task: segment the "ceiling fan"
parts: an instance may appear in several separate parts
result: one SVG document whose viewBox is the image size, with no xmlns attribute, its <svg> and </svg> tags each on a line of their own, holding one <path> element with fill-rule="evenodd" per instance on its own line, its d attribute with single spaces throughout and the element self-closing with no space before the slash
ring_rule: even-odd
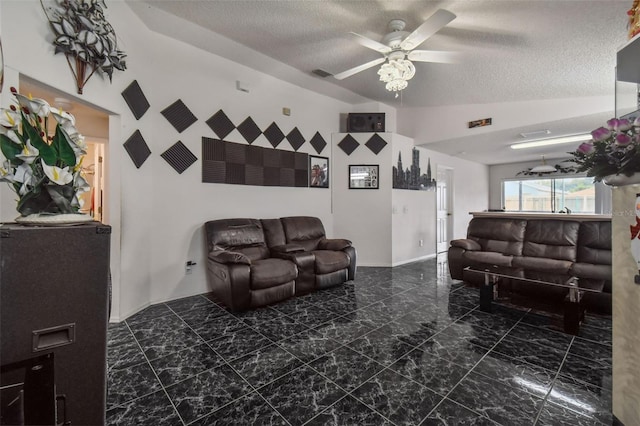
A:
<svg viewBox="0 0 640 426">
<path fill-rule="evenodd" d="M 455 53 L 442 51 L 420 50 L 413 50 L 454 19 L 457 16 L 447 10 L 439 9 L 415 30 L 411 33 L 404 30 L 406 25 L 405 21 L 400 19 L 394 19 L 389 22 L 390 32 L 379 42 L 353 32 L 351 32 L 357 42 L 363 46 L 381 53 L 383 57 L 366 63 L 334 75 L 336 79 L 341 80 L 380 64 L 383 64 L 379 70 L 380 80 L 386 83 L 386 89 L 395 92 L 400 91 L 407 87 L 408 82 L 415 74 L 415 67 L 411 61 L 424 62 L 450 63 L 455 61 Z"/>
</svg>

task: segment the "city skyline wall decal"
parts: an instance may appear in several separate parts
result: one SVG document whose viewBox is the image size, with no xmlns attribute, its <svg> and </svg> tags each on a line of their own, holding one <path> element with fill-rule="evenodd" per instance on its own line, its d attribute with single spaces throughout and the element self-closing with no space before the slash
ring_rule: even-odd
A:
<svg viewBox="0 0 640 426">
<path fill-rule="evenodd" d="M 393 175 L 392 184 L 393 189 L 423 190 L 430 190 L 432 191 L 436 189 L 436 179 L 433 179 L 431 169 L 430 158 L 427 159 L 427 168 L 426 173 L 422 174 L 420 166 L 420 152 L 415 146 L 412 150 L 412 161 L 411 166 L 404 169 L 403 166 L 401 152 L 399 152 L 397 166 L 393 166 L 392 171 Z"/>
</svg>

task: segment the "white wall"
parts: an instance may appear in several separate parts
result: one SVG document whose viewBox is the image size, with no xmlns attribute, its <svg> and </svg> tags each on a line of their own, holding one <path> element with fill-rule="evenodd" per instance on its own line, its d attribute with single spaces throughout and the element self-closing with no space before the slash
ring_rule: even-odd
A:
<svg viewBox="0 0 640 426">
<path fill-rule="evenodd" d="M 391 145 L 392 135 L 388 133 L 378 133 L 389 144 L 376 155 L 364 145 L 374 133 L 354 133 L 350 134 L 361 144 L 349 156 L 337 145 L 348 134 L 342 133 L 337 133 L 332 136 L 333 153 L 332 164 L 332 183 L 334 214 L 334 228 L 336 237 L 350 239 L 357 250 L 358 256 L 357 264 L 361 266 L 390 266 L 392 251 L 391 203 L 392 180 L 391 159 L 392 150 Z M 362 164 L 379 165 L 379 189 L 348 189 L 348 168 L 350 164 Z"/>
</svg>

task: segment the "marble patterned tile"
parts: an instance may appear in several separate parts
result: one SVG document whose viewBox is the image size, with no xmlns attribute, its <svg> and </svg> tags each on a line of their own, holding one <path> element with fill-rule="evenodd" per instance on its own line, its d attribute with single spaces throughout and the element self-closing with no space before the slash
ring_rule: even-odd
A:
<svg viewBox="0 0 640 426">
<path fill-rule="evenodd" d="M 579 338 L 575 338 L 568 352 L 585 358 L 592 359 L 601 364 L 608 365 L 612 365 L 612 347 L 610 346 L 586 340 Z"/>
<path fill-rule="evenodd" d="M 151 361 L 152 366 L 162 383 L 166 387 L 193 376 L 223 363 L 225 361 L 211 349 L 208 345 L 204 343 Z"/>
<path fill-rule="evenodd" d="M 134 326 L 141 323 L 145 322 L 167 315 L 172 315 L 174 314 L 172 310 L 167 307 L 164 303 L 159 303 L 161 304 L 152 305 L 146 308 L 126 319 L 127 324 L 130 326 Z"/>
<path fill-rule="evenodd" d="M 445 333 L 437 333 L 417 348 L 423 351 L 427 354 L 450 360 L 459 365 L 471 369 L 489 350 L 483 347 L 475 345 L 464 340 L 458 339 L 457 336 Z"/>
<path fill-rule="evenodd" d="M 557 371 L 562 363 L 565 355 L 566 351 L 560 350 L 554 347 L 540 345 L 536 343 L 513 338 L 507 335 L 495 346 L 494 350 L 510 357 L 519 359 L 526 362 L 546 368 L 553 371 Z"/>
<path fill-rule="evenodd" d="M 415 348 L 397 337 L 398 330 L 394 329 L 390 323 L 373 331 L 349 343 L 348 346 L 356 351 L 365 355 L 382 365 L 387 366 L 393 363 Z"/>
<path fill-rule="evenodd" d="M 169 387 L 166 390 L 183 420 L 188 423 L 215 411 L 232 401 L 248 393 L 253 389 L 245 381 L 227 365 L 221 365 Z"/>
<path fill-rule="evenodd" d="M 378 414 L 349 395 L 347 395 L 307 423 L 307 425 L 312 426 L 359 425 L 357 426 L 393 426 L 393 424 Z"/>
<path fill-rule="evenodd" d="M 177 313 L 191 310 L 198 307 L 207 306 L 212 304 L 211 300 L 208 299 L 202 295 L 197 295 L 173 300 L 165 303 L 172 310 Z"/>
<path fill-rule="evenodd" d="M 560 371 L 560 375 L 564 376 L 605 389 L 611 389 L 612 385 L 612 366 L 607 364 L 602 364 L 593 359 L 588 359 L 569 353 L 566 358 L 564 363 Z"/>
<path fill-rule="evenodd" d="M 585 316 L 584 323 L 585 326 L 600 328 L 607 330 L 612 330 L 612 315 L 600 315 L 592 314 L 587 312 Z"/>
<path fill-rule="evenodd" d="M 304 362 L 309 362 L 343 345 L 331 339 L 314 330 L 309 329 L 284 340 L 277 342 L 277 345 L 283 348 L 297 357 Z"/>
<path fill-rule="evenodd" d="M 246 328 L 246 324 L 241 321 L 233 315 L 224 315 L 222 316 L 217 316 L 206 322 L 197 323 L 192 326 L 193 329 L 203 340 L 208 341 L 216 339 L 232 334 L 241 329 Z"/>
<path fill-rule="evenodd" d="M 307 304 L 308 305 L 286 315 L 297 322 L 313 328 L 321 325 L 339 316 L 337 313 L 327 310 L 315 305 Z"/>
<path fill-rule="evenodd" d="M 480 327 L 506 333 L 508 331 L 517 323 L 517 320 L 502 316 L 498 314 L 487 313 L 476 309 L 456 321 L 459 323 L 468 323 Z"/>
<path fill-rule="evenodd" d="M 498 423 L 506 425 L 527 424 L 533 424 L 544 400 L 522 390 L 508 386 L 472 372 L 459 383 L 447 397 Z"/>
<path fill-rule="evenodd" d="M 438 405 L 420 425 L 423 426 L 498 426 L 498 424 L 479 414 L 447 398 Z"/>
<path fill-rule="evenodd" d="M 321 290 L 323 293 L 327 293 L 339 298 L 344 297 L 348 297 L 353 298 L 355 294 L 355 286 L 348 282 Z"/>
<path fill-rule="evenodd" d="M 109 372 L 107 380 L 107 408 L 109 409 L 154 392 L 162 388 L 148 363 L 145 362 L 126 369 L 116 370 Z"/>
<path fill-rule="evenodd" d="M 143 340 L 151 338 L 155 336 L 164 334 L 188 328 L 187 324 L 174 314 L 153 319 L 152 321 L 132 324 L 131 329 L 136 339 Z"/>
<path fill-rule="evenodd" d="M 612 344 L 612 329 L 604 329 L 596 327 L 591 327 L 585 324 L 586 325 L 581 325 L 578 334 L 578 336 L 584 339 L 589 340 L 603 344 L 611 346 Z"/>
<path fill-rule="evenodd" d="M 404 376 L 424 385 L 435 392 L 445 395 L 463 378 L 469 370 L 448 360 L 430 355 L 420 350 L 416 349 L 394 363 L 389 368 Z"/>
<path fill-rule="evenodd" d="M 335 293 L 327 292 L 321 290 L 319 291 L 315 291 L 299 297 L 309 303 L 320 305 L 328 303 L 333 300 L 341 297 Z"/>
<path fill-rule="evenodd" d="M 568 334 L 543 329 L 526 324 L 518 324 L 510 330 L 507 336 L 534 343 L 546 347 L 552 347 L 565 352 L 569 347 L 569 345 L 573 339 L 573 336 Z"/>
<path fill-rule="evenodd" d="M 412 346 L 419 346 L 428 340 L 447 325 L 439 323 L 436 321 L 430 321 L 410 318 L 411 314 L 408 316 L 401 317 L 388 325 L 396 330 L 398 338 L 404 342 Z"/>
<path fill-rule="evenodd" d="M 334 340 L 340 343 L 345 344 L 350 342 L 373 330 L 373 327 L 365 321 L 356 320 L 345 317 L 338 317 L 319 326 L 313 329 L 323 336 Z"/>
<path fill-rule="evenodd" d="M 602 426 L 609 425 L 612 423 L 602 423 L 592 418 L 583 416 L 576 412 L 550 402 L 546 402 L 541 409 L 536 426 Z"/>
<path fill-rule="evenodd" d="M 490 349 L 506 334 L 502 331 L 495 330 L 479 327 L 472 323 L 461 323 L 455 322 L 443 329 L 439 334 L 444 334 L 468 343 Z"/>
<path fill-rule="evenodd" d="M 525 362 L 516 358 L 512 358 L 495 351 L 491 351 L 474 367 L 473 371 L 477 373 L 511 387 L 519 388 L 543 399 L 550 389 L 556 374 L 555 372 L 536 365 Z"/>
<path fill-rule="evenodd" d="M 182 421 L 164 391 L 161 390 L 135 400 L 126 404 L 111 409 L 106 412 L 106 426 L 125 425 L 156 426 L 158 425 L 177 426 L 183 426 Z"/>
<path fill-rule="evenodd" d="M 257 388 L 262 386 L 286 374 L 302 365 L 301 361 L 293 355 L 275 344 L 260 348 L 250 354 L 231 362 L 230 365 L 246 380 L 253 386 Z"/>
<path fill-rule="evenodd" d="M 283 316 L 274 320 L 256 323 L 251 327 L 254 329 L 275 342 L 285 339 L 308 329 L 306 325 L 297 322 L 293 319 L 287 316 Z"/>
<path fill-rule="evenodd" d="M 464 316 L 470 312 L 479 308 L 475 307 L 460 306 L 454 303 L 447 303 L 445 307 L 442 308 L 444 312 L 452 322 Z"/>
<path fill-rule="evenodd" d="M 125 321 L 117 323 L 109 323 L 107 331 L 107 339 L 108 345 L 112 346 L 116 346 L 122 341 L 126 341 L 132 335 L 130 330 Z"/>
<path fill-rule="evenodd" d="M 190 426 L 226 426 L 230 425 L 239 426 L 287 426 L 289 425 L 280 414 L 275 411 L 258 393 L 254 392 L 240 398 L 209 415 L 205 416 L 190 424 Z"/>
<path fill-rule="evenodd" d="M 162 334 L 143 340 L 139 340 L 139 344 L 143 350 L 145 355 L 150 361 L 160 357 L 168 355 L 175 352 L 178 352 L 187 348 L 198 345 L 205 342 L 198 335 L 188 328 L 183 328 Z"/>
<path fill-rule="evenodd" d="M 391 300 L 381 300 L 364 308 L 357 310 L 355 313 L 356 318 L 364 321 L 368 321 L 371 325 L 380 326 L 403 316 L 407 314 L 407 311 L 396 309 L 396 305 L 390 304 Z"/>
<path fill-rule="evenodd" d="M 426 387 L 406 378 L 391 370 L 387 369 L 375 376 L 353 391 L 351 395 L 373 408 L 396 425 L 415 425 L 420 423 L 443 398 Z"/>
<path fill-rule="evenodd" d="M 178 312 L 178 316 L 180 317 L 189 325 L 196 328 L 200 325 L 220 317 L 228 317 L 233 316 L 227 312 L 227 311 L 212 303 L 207 304 L 202 306 L 198 306 L 189 310 Z"/>
<path fill-rule="evenodd" d="M 262 347 L 272 343 L 267 337 L 254 330 L 249 327 L 247 327 L 223 336 L 217 339 L 208 342 L 209 346 L 229 362 L 235 359 L 248 354 Z"/>
<path fill-rule="evenodd" d="M 335 313 L 339 315 L 344 315 L 355 311 L 365 306 L 365 304 L 361 304 L 357 303 L 355 297 L 339 297 L 325 300 L 320 303 L 315 303 L 317 306 Z"/>
<path fill-rule="evenodd" d="M 133 335 L 129 334 L 126 338 L 122 338 L 117 345 L 108 344 L 107 349 L 107 360 L 108 370 L 127 368 L 141 363 L 146 362 L 144 355 Z"/>
<path fill-rule="evenodd" d="M 290 424 L 295 426 L 303 424 L 330 406 L 345 395 L 344 391 L 340 389 L 337 385 L 308 366 L 303 366 L 257 390 Z"/>
<path fill-rule="evenodd" d="M 270 306 L 274 309 L 284 314 L 289 315 L 293 314 L 298 311 L 306 309 L 314 305 L 301 297 L 293 297 Z"/>
<path fill-rule="evenodd" d="M 345 346 L 337 349 L 310 363 L 311 367 L 340 386 L 344 389 L 349 391 L 363 383 L 384 368 L 382 365 L 367 357 Z"/>
<path fill-rule="evenodd" d="M 246 324 L 251 326 L 262 323 L 278 319 L 284 317 L 284 314 L 275 309 L 268 307 L 264 307 L 240 312 L 235 312 L 234 315 L 235 316 Z"/>
<path fill-rule="evenodd" d="M 600 422 L 607 425 L 612 424 L 612 392 L 595 386 L 583 383 L 569 377 L 559 376 L 556 380 L 550 393 L 547 398 L 547 401 L 563 407 Z"/>
<path fill-rule="evenodd" d="M 463 306 L 469 308 L 476 308 L 479 304 L 479 290 L 470 288 L 464 287 L 458 290 L 450 295 L 450 302 L 460 306 Z"/>
</svg>

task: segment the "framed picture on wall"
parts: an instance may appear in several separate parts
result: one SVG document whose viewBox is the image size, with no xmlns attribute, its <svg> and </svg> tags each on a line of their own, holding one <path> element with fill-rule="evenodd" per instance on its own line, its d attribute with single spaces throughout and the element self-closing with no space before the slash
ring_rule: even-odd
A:
<svg viewBox="0 0 640 426">
<path fill-rule="evenodd" d="M 309 186 L 317 188 L 329 188 L 329 161 L 327 157 L 321 157 L 317 156 L 309 155 Z"/>
<path fill-rule="evenodd" d="M 349 165 L 349 189 L 379 189 L 379 165 Z"/>
</svg>

